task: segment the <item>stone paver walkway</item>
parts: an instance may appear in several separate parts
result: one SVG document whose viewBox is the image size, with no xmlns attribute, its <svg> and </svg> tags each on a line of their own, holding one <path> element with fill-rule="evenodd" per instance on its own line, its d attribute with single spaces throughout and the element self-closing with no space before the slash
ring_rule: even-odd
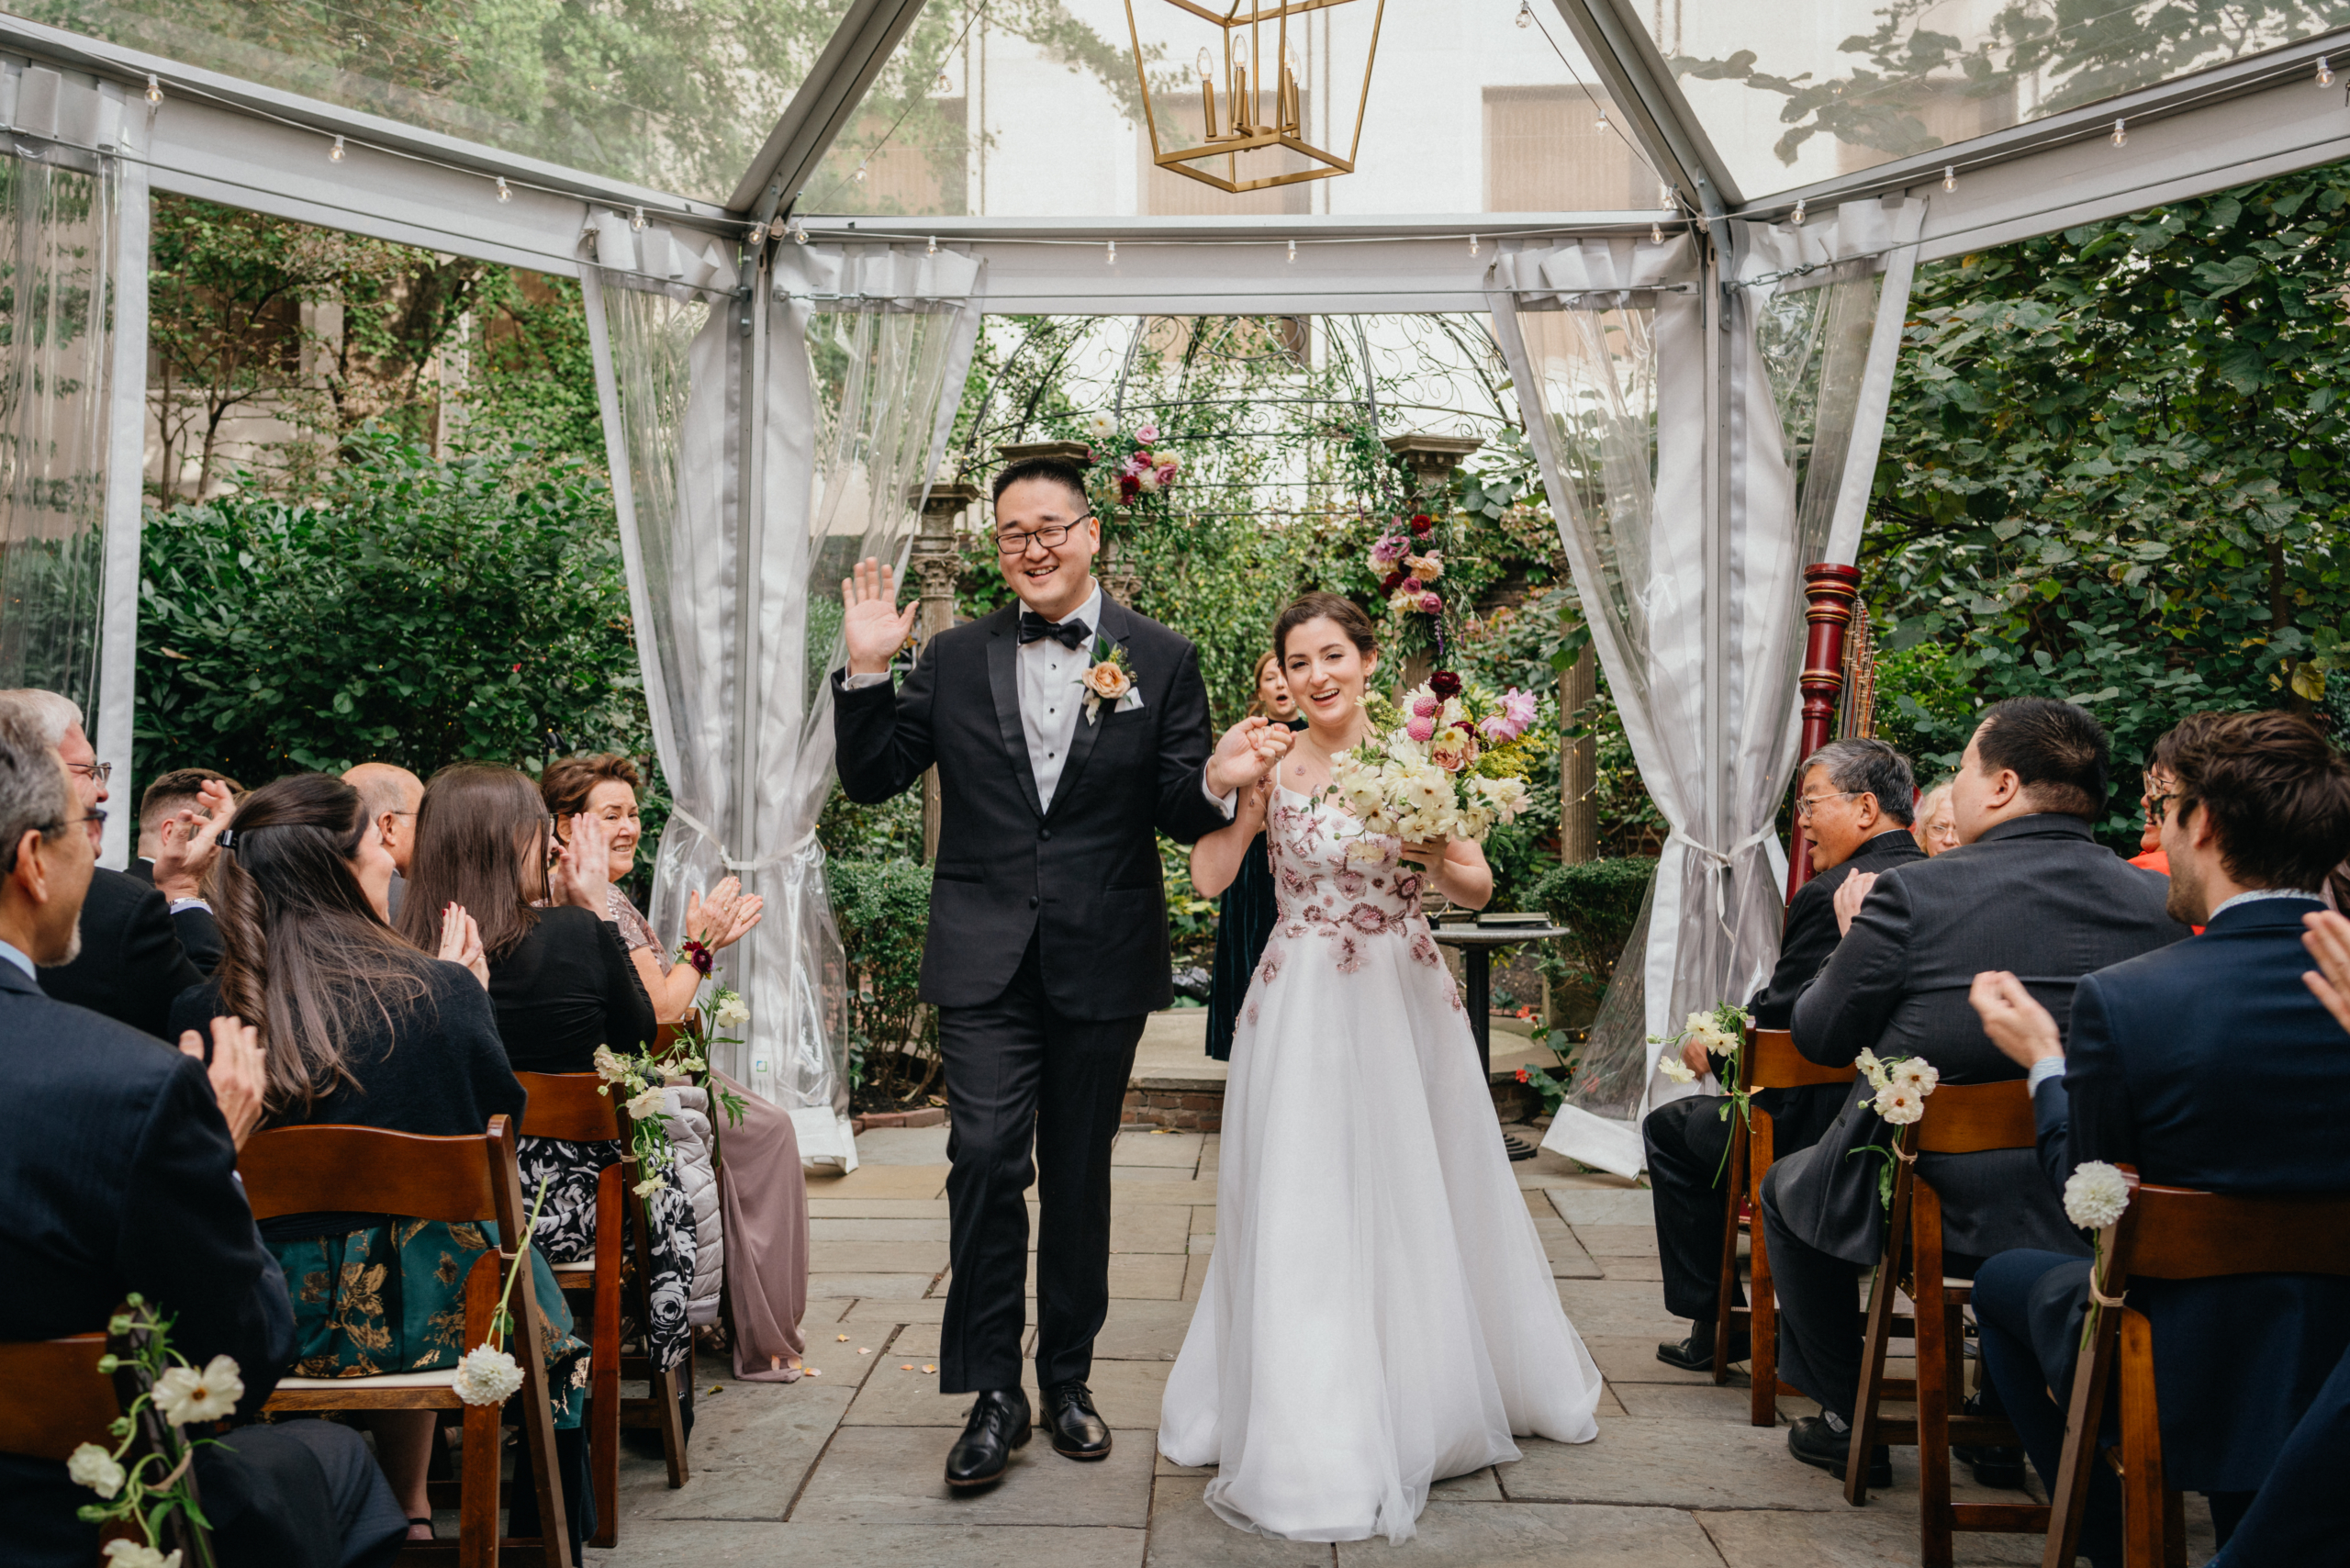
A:
<svg viewBox="0 0 2350 1568">
<path fill-rule="evenodd" d="M 940 1394 L 934 1373 L 947 1264 L 945 1128 L 868 1131 L 854 1174 L 809 1182 L 812 1224 L 809 1362 L 822 1373 L 792 1385 L 736 1383 L 722 1361 L 700 1361 L 690 1484 L 670 1492 L 657 1460 L 625 1457 L 620 1546 L 588 1554 L 591 1568 L 779 1562 L 836 1568 L 1274 1568 L 1606 1563 L 1614 1568 L 1800 1568 L 1917 1563 L 1915 1450 L 1895 1450 L 1895 1485 L 1858 1510 L 1845 1506 L 1838 1484 L 1785 1455 L 1784 1430 L 1750 1427 L 1744 1376 L 1726 1389 L 1658 1363 L 1653 1346 L 1680 1327 L 1662 1314 L 1648 1193 L 1613 1176 L 1584 1174 L 1549 1154 L 1515 1167 L 1567 1307 L 1606 1377 L 1597 1442 L 1573 1446 L 1521 1439 L 1524 1461 L 1442 1483 L 1408 1545 L 1286 1543 L 1243 1534 L 1217 1521 L 1200 1501 L 1207 1474 L 1159 1461 L 1153 1441 L 1161 1388 L 1187 1326 L 1214 1239 L 1217 1137 L 1129 1130 L 1117 1145 L 1111 1316 L 1098 1343 L 1092 1388 L 1118 1441 L 1110 1461 L 1080 1466 L 1032 1440 L 999 1486 L 979 1496 L 950 1496 L 940 1470 L 968 1399 Z M 1960 1537 L 1959 1563 L 2037 1563 L 2036 1538 Z M 2190 1497 L 2198 1563 L 2210 1555 L 2208 1518 Z M 1783 1419 L 1809 1408 L 1789 1400 Z"/>
</svg>

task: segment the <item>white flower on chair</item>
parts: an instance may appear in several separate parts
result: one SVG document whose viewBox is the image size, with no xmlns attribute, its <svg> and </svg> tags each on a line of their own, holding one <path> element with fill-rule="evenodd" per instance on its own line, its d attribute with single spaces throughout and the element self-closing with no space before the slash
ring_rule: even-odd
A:
<svg viewBox="0 0 2350 1568">
<path fill-rule="evenodd" d="M 236 1360 L 224 1354 L 215 1356 L 202 1371 L 185 1366 L 171 1367 L 158 1377 L 153 1387 L 154 1404 L 166 1421 L 176 1426 L 211 1423 L 229 1417 L 245 1392 Z"/>
<path fill-rule="evenodd" d="M 1876 1093 L 1874 1100 L 1874 1110 L 1887 1124 L 1903 1126 L 1917 1122 L 1922 1117 L 1924 1094 L 1917 1086 L 1897 1077 Z"/>
<path fill-rule="evenodd" d="M 2118 1221 L 2130 1203 L 2130 1189 L 2121 1170 L 2105 1161 L 2087 1161 L 2077 1167 L 2067 1180 L 2064 1193 L 2064 1205 L 2068 1219 L 2077 1227 L 2098 1232 Z"/>
<path fill-rule="evenodd" d="M 465 1355 L 460 1362 L 453 1384 L 453 1391 L 466 1404 L 477 1406 L 502 1406 L 520 1388 L 523 1376 L 512 1354 L 485 1342 Z"/>
<path fill-rule="evenodd" d="M 73 1482 L 89 1488 L 104 1498 L 112 1498 L 119 1492 L 127 1478 L 125 1470 L 106 1450 L 95 1443 L 84 1442 L 79 1445 L 68 1458 L 68 1475 Z"/>
<path fill-rule="evenodd" d="M 176 1549 L 166 1556 L 152 1546 L 127 1540 L 117 1540 L 107 1543 L 103 1551 L 110 1568 L 179 1568 L 183 1553 Z"/>
</svg>

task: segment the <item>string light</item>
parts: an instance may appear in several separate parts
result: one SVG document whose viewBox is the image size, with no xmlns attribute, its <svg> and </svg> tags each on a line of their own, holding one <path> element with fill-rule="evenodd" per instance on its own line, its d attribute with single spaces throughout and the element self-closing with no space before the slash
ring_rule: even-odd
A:
<svg viewBox="0 0 2350 1568">
<path fill-rule="evenodd" d="M 1516 26 L 1520 28 L 1526 28 L 1533 24 L 1534 19 L 1530 7 L 1529 0 L 1522 0 L 1515 19 Z"/>
<path fill-rule="evenodd" d="M 1480 249 L 1479 237 L 1473 233 L 1470 238 L 1469 250 L 1471 256 L 1478 255 Z"/>
<path fill-rule="evenodd" d="M 855 182 L 861 185 L 867 182 L 867 173 L 866 164 L 861 162 L 855 170 L 854 176 Z"/>
<path fill-rule="evenodd" d="M 942 66 L 935 76 L 934 85 L 936 92 L 941 95 L 951 93 L 953 84 L 946 69 Z"/>
<path fill-rule="evenodd" d="M 2109 140 L 2114 147 L 2121 148 L 2127 144 L 2127 135 L 2125 119 L 2118 118 L 2114 122 Z"/>
<path fill-rule="evenodd" d="M 2331 86 L 2335 77 L 2331 69 L 2328 56 L 2322 55 L 2319 60 L 2315 74 L 2315 84 L 2322 89 Z"/>
<path fill-rule="evenodd" d="M 164 95 L 162 86 L 156 74 L 150 72 L 146 77 L 145 97 L 150 106 L 157 106 L 162 102 Z"/>
<path fill-rule="evenodd" d="M 938 247 L 934 236 L 928 238 L 925 252 L 925 255 L 934 256 L 938 253 Z"/>
<path fill-rule="evenodd" d="M 501 203 L 510 203 L 513 196 L 505 176 L 499 175 L 496 181 L 497 199 Z"/>
<path fill-rule="evenodd" d="M 796 244 L 804 246 L 810 243 L 810 237 L 802 222 L 795 217 L 790 236 Z"/>
<path fill-rule="evenodd" d="M 1947 192 L 1954 191 L 1956 183 L 1954 166 L 1946 165 L 1943 174 L 1942 184 L 1943 189 Z"/>
<path fill-rule="evenodd" d="M 335 136 L 328 155 L 330 161 L 338 163 L 345 160 L 344 138 L 340 135 Z"/>
<path fill-rule="evenodd" d="M 1651 229 L 1651 242 L 1661 244 L 1665 238 L 1660 222 L 1652 222 Z"/>
<path fill-rule="evenodd" d="M 1286 263 L 1293 264 L 1297 257 L 1297 249 L 1294 238 L 1288 240 Z"/>
<path fill-rule="evenodd" d="M 643 206 L 637 206 L 633 208 L 630 228 L 640 232 L 648 227 L 648 221 Z"/>
<path fill-rule="evenodd" d="M 1792 217 L 1795 225 L 1799 226 L 1804 224 L 1807 215 L 1806 198 L 1799 198 L 1794 209 Z"/>
<path fill-rule="evenodd" d="M 768 230 L 768 225 L 763 221 L 755 221 L 749 226 L 746 235 L 746 243 L 755 246 L 763 242 L 767 237 Z"/>
<path fill-rule="evenodd" d="M 1606 106 L 1603 105 L 1599 108 L 1597 119 L 1595 123 L 1595 129 L 1603 131 L 1611 129 Z"/>
<path fill-rule="evenodd" d="M 1105 241 L 1105 265 L 1114 265 L 1116 262 L 1116 245 L 1114 240 Z"/>
<path fill-rule="evenodd" d="M 1661 183 L 1659 186 L 1658 206 L 1667 211 L 1677 210 L 1677 196 L 1673 187 L 1668 183 Z"/>
</svg>

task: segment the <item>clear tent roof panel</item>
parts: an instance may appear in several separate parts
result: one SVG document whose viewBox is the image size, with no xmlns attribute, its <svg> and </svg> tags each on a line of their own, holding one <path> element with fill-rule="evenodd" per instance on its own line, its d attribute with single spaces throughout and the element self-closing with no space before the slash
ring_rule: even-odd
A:
<svg viewBox="0 0 2350 1568">
<path fill-rule="evenodd" d="M 1157 166 L 1123 0 L 1065 0 L 923 17 L 799 197 L 801 214 L 1127 219 L 1160 216 L 1325 214 L 1400 218 L 1471 213 L 1647 210 L 1656 207 L 1658 179 L 1617 115 L 1602 120 L 1606 92 L 1557 12 L 1545 4 L 1520 25 L 1513 0 L 1481 0 L 1457 6 L 1390 0 L 1344 0 L 1291 17 L 1289 40 L 1305 140 L 1354 159 L 1355 173 L 1233 195 Z M 1205 112 L 1197 64 L 1202 48 L 1217 52 L 1218 31 L 1169 0 L 1133 0 L 1160 150 L 1198 146 Z M 1220 57 L 1213 62 L 1219 121 L 1230 116 L 1229 81 Z M 1259 50 L 1274 59 L 1273 28 L 1265 27 Z M 1351 140 L 1357 103 L 1364 104 L 1359 145 Z M 1265 88 L 1259 118 L 1274 104 Z"/>
<path fill-rule="evenodd" d="M 0 8 L 22 17 L 246 81 L 608 178 L 722 203 L 847 11 L 849 0 L 739 0 L 698 4 L 664 0 L 7 0 Z"/>
<path fill-rule="evenodd" d="M 2350 26 L 2350 0 L 1808 0 L 1808 4 L 1756 6 L 1746 0 L 1625 0 L 1657 46 L 1688 106 L 1745 199 L 1751 200 L 1947 147 L 1958 158 L 1965 141 Z"/>
</svg>

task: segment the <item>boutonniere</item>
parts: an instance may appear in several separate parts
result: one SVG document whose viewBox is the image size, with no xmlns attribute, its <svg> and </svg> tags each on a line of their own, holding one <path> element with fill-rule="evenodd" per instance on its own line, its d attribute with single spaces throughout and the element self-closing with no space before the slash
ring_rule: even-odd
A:
<svg viewBox="0 0 2350 1568">
<path fill-rule="evenodd" d="M 1102 704 L 1123 705 L 1134 692 L 1134 676 L 1124 648 L 1103 638 L 1097 640 L 1093 662 L 1080 678 L 1088 692 L 1082 702 L 1087 723 L 1096 722 Z"/>
</svg>

